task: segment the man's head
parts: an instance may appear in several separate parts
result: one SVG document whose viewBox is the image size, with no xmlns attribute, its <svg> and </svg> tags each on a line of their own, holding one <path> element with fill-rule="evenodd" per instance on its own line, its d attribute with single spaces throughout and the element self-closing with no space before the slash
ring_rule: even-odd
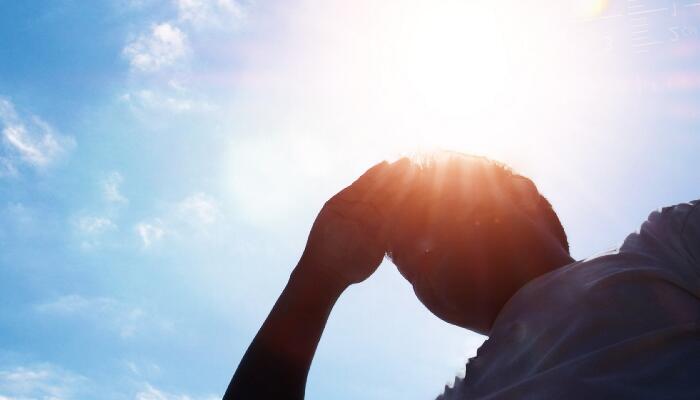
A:
<svg viewBox="0 0 700 400">
<path fill-rule="evenodd" d="M 504 165 L 484 158 L 449 152 L 442 152 L 419 159 L 403 160 L 402 165 L 407 166 L 400 185 L 402 192 L 389 239 L 388 254 L 403 275 L 413 286 L 418 297 L 434 314 L 451 323 L 483 333 L 488 333 L 497 314 L 508 299 L 522 286 L 536 277 L 570 262 L 567 239 L 563 227 L 548 201 L 539 192 L 531 180 L 517 174 Z"/>
</svg>

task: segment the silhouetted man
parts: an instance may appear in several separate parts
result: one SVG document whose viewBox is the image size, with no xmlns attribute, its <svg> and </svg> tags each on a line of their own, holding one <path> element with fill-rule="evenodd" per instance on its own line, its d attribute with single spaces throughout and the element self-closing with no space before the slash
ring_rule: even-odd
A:
<svg viewBox="0 0 700 400">
<path fill-rule="evenodd" d="M 530 180 L 491 160 L 453 153 L 443 153 L 418 161 L 405 159 L 376 165 L 325 204 L 314 223 L 303 255 L 278 301 L 242 359 L 224 399 L 302 399 L 309 367 L 329 314 L 336 300 L 349 285 L 366 280 L 387 254 L 428 309 L 443 320 L 490 337 L 467 364 L 465 379 L 457 379 L 453 388 L 446 388 L 440 399 L 581 399 L 700 398 L 700 201 L 682 204 L 652 213 L 637 233 L 630 234 L 618 250 L 577 262 L 570 257 L 565 232 L 550 205 Z"/>
</svg>

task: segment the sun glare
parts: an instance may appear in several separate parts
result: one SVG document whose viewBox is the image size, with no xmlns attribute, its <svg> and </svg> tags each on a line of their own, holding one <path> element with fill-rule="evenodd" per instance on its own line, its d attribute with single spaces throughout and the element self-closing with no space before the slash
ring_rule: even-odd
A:
<svg viewBox="0 0 700 400">
<path fill-rule="evenodd" d="M 591 18 L 599 16 L 608 8 L 609 4 L 609 0 L 575 0 L 572 5 L 575 13 L 580 16 L 586 18 Z"/>
<path fill-rule="evenodd" d="M 319 49 L 319 79 L 345 77 L 344 87 L 336 92 L 340 105 L 356 111 L 356 119 L 376 122 L 374 126 L 358 125 L 356 132 L 366 132 L 374 142 L 400 150 L 442 147 L 471 152 L 492 153 L 498 149 L 527 145 L 531 139 L 549 130 L 555 130 L 561 121 L 571 117 L 576 108 L 595 100 L 589 82 L 596 81 L 594 65 L 599 64 L 606 55 L 593 49 L 589 39 L 575 23 L 583 11 L 588 16 L 604 11 L 606 1 L 579 1 L 573 14 L 569 6 L 539 7 L 535 4 L 507 6 L 477 1 L 403 2 L 400 7 L 372 7 L 375 18 L 348 18 L 347 24 L 335 27 L 349 33 L 342 42 L 333 42 L 333 46 Z M 337 88 L 333 83 L 323 81 L 322 86 Z M 323 68 L 335 71 L 330 75 L 323 73 Z"/>
<path fill-rule="evenodd" d="M 253 153 L 258 160 L 268 157 L 280 166 L 264 176 L 254 176 L 249 179 L 264 192 L 269 182 L 279 181 L 280 170 L 292 175 L 307 175 L 299 169 L 304 165 L 317 166 L 328 176 L 351 176 L 347 169 L 403 154 L 445 149 L 491 157 L 521 168 L 532 158 L 549 159 L 556 151 L 556 142 L 575 140 L 575 128 L 587 110 L 604 107 L 610 85 L 606 80 L 610 57 L 587 31 L 580 12 L 589 15 L 602 12 L 607 3 L 603 1 L 579 1 L 573 12 L 570 2 L 537 6 L 541 2 L 431 1 L 378 2 L 359 0 L 342 6 L 319 3 L 295 17 L 295 27 L 275 62 L 280 66 L 278 83 L 286 86 L 278 88 L 274 98 L 266 99 L 260 120 L 267 120 L 273 106 L 288 112 L 276 114 L 276 125 L 265 128 L 279 136 L 275 143 L 318 143 L 312 147 L 284 146 L 284 164 L 272 146 L 266 157 L 255 140 L 249 147 L 238 146 L 232 159 L 247 160 Z M 242 175 L 248 166 L 243 163 L 231 166 L 234 176 Z M 250 196 L 251 208 L 259 208 L 259 196 Z"/>
</svg>

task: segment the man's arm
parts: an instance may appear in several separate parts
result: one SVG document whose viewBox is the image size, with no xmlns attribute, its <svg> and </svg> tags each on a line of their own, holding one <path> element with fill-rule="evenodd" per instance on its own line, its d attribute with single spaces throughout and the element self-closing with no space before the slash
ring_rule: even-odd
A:
<svg viewBox="0 0 700 400">
<path fill-rule="evenodd" d="M 295 272 L 245 354 L 224 396 L 224 400 L 242 399 L 303 399 L 306 381 L 311 362 L 331 310 L 344 288 L 339 285 L 327 285 L 307 274 Z M 297 270 L 305 271 L 303 267 Z"/>
<path fill-rule="evenodd" d="M 377 268 L 385 255 L 389 208 L 395 203 L 401 169 L 399 165 L 384 162 L 373 167 L 352 184 L 337 194 L 326 203 L 314 222 L 303 254 L 286 287 L 243 357 L 224 396 L 224 400 L 273 399 L 303 399 L 308 372 L 317 346 L 332 308 L 341 293 L 350 285 L 366 280 Z"/>
</svg>

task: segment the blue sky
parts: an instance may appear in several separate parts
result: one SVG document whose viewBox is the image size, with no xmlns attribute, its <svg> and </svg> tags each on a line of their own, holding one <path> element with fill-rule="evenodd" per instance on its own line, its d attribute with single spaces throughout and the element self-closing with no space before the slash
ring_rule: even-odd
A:
<svg viewBox="0 0 700 400">
<path fill-rule="evenodd" d="M 486 155 L 505 162 L 533 178 L 561 216 L 577 259 L 614 247 L 656 207 L 699 198 L 700 103 L 700 8 L 692 1 L 605 1 L 547 2 L 371 1 L 110 0 L 101 2 L 0 0 L 0 353 L 0 399 L 209 399 L 221 396 L 239 360 L 284 285 L 300 253 L 313 218 L 325 200 L 376 161 L 416 151 L 443 148 Z M 441 322 L 421 306 L 393 266 L 386 261 L 372 278 L 346 292 L 334 310 L 312 367 L 307 392 L 309 398 L 431 399 L 459 372 L 484 338 Z"/>
</svg>

